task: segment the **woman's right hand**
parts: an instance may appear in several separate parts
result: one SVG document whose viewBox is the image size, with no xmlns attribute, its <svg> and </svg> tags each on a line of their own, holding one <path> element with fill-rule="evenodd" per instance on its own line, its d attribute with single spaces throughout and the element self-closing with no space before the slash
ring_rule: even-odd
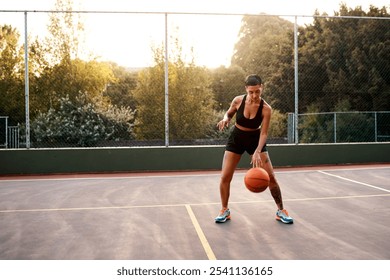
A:
<svg viewBox="0 0 390 280">
<path fill-rule="evenodd" d="M 219 130 L 220 131 L 221 131 L 226 127 L 228 127 L 230 121 L 225 119 L 221 120 L 220 122 L 218 122 L 217 126 Z"/>
</svg>

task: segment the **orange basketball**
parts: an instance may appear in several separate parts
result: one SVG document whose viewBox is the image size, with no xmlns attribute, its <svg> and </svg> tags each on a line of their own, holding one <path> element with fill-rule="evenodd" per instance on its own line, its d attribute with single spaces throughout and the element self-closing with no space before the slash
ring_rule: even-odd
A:
<svg viewBox="0 0 390 280">
<path fill-rule="evenodd" d="M 268 173 L 262 168 L 258 167 L 254 168 L 252 168 L 248 170 L 244 178 L 244 181 L 246 188 L 252 192 L 258 193 L 263 191 L 266 190 L 269 185 L 269 181 L 270 181 Z"/>
</svg>

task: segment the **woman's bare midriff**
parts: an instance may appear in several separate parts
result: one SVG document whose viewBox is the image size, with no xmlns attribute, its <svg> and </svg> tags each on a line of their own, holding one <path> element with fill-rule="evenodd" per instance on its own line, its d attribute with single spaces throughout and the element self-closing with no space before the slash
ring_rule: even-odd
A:
<svg viewBox="0 0 390 280">
<path fill-rule="evenodd" d="M 255 131 L 260 129 L 258 128 L 256 128 L 256 129 L 244 127 L 236 123 L 235 122 L 235 126 L 239 129 L 243 131 Z"/>
</svg>

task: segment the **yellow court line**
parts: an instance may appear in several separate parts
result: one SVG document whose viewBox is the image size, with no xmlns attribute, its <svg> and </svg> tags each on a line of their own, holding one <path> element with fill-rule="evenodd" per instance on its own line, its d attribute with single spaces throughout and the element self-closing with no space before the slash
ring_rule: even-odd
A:
<svg viewBox="0 0 390 280">
<path fill-rule="evenodd" d="M 193 224 L 195 228 L 199 238 L 205 251 L 207 255 L 209 260 L 216 260 L 215 254 L 213 253 L 212 249 L 209 244 L 206 237 L 203 232 L 194 214 L 190 205 L 186 204 L 185 206 Z"/>
</svg>

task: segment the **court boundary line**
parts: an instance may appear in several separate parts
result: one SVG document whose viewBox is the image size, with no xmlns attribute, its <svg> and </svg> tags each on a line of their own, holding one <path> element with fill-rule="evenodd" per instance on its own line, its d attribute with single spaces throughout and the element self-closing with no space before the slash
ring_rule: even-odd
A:
<svg viewBox="0 0 390 280">
<path fill-rule="evenodd" d="M 388 192 L 390 193 L 390 190 L 389 190 L 379 187 L 373 185 L 358 181 L 341 176 L 329 173 L 324 171 L 318 170 L 317 172 L 340 179 L 351 182 L 362 185 L 379 190 L 383 191 Z"/>
<path fill-rule="evenodd" d="M 156 174 L 145 172 L 144 175 L 124 175 L 118 174 L 115 176 L 111 174 L 106 174 L 102 173 L 101 176 L 96 176 L 96 174 L 93 174 L 94 177 L 83 177 L 87 175 L 80 174 L 80 177 L 73 177 L 78 175 L 73 174 L 51 175 L 42 175 L 42 177 L 49 176 L 64 176 L 60 178 L 26 178 L 21 179 L 20 176 L 13 178 L 6 175 L 4 180 L 0 175 L 0 182 L 20 182 L 43 181 L 74 181 L 81 180 L 79 181 L 88 180 L 120 180 L 127 179 L 168 178 L 199 177 L 220 176 L 220 170 L 216 170 L 214 171 L 203 171 L 207 174 L 193 174 L 199 172 L 204 172 L 202 171 L 189 171 L 161 172 L 166 174 Z M 281 168 L 282 170 L 278 170 L 278 167 L 274 168 L 274 172 L 277 174 L 296 173 L 321 172 L 332 171 L 342 171 L 367 170 L 390 169 L 390 164 L 389 166 L 369 167 L 340 167 L 342 168 L 323 167 L 315 168 L 309 167 L 309 169 L 305 169 L 305 167 L 302 167 L 303 170 L 298 170 L 294 167 L 291 168 L 293 170 L 285 170 L 290 168 Z M 237 169 L 235 173 L 238 174 L 244 174 L 248 169 Z M 177 175 L 172 174 L 178 172 L 185 173 L 187 174 Z M 74 176 L 71 178 L 67 178 L 67 176 Z M 29 177 L 29 175 L 25 176 Z"/>
<path fill-rule="evenodd" d="M 199 206 L 216 205 L 220 205 L 220 202 L 208 202 L 204 203 L 191 203 L 169 204 L 143 205 L 131 205 L 99 207 L 81 207 L 59 208 L 49 208 L 27 209 L 14 209 L 0 210 L 0 213 L 18 213 L 39 212 L 74 211 L 81 211 L 104 210 L 115 210 L 126 209 L 149 208 L 176 207 L 185 207 L 186 205 Z M 289 202 L 312 201 L 325 200 L 346 199 L 361 198 L 384 197 L 390 197 L 390 192 L 389 194 L 384 194 L 361 195 L 347 196 L 335 196 L 329 197 L 307 198 L 300 198 L 284 199 L 284 201 Z M 271 200 L 259 200 L 237 201 L 232 201 L 228 204 L 245 204 L 268 203 L 274 203 L 274 200 L 270 199 Z"/>
<path fill-rule="evenodd" d="M 195 228 L 196 232 L 206 254 L 209 260 L 216 260 L 216 257 L 204 233 L 192 209 L 190 205 L 186 203 L 185 208 L 186 208 L 192 222 L 192 223 Z"/>
</svg>

